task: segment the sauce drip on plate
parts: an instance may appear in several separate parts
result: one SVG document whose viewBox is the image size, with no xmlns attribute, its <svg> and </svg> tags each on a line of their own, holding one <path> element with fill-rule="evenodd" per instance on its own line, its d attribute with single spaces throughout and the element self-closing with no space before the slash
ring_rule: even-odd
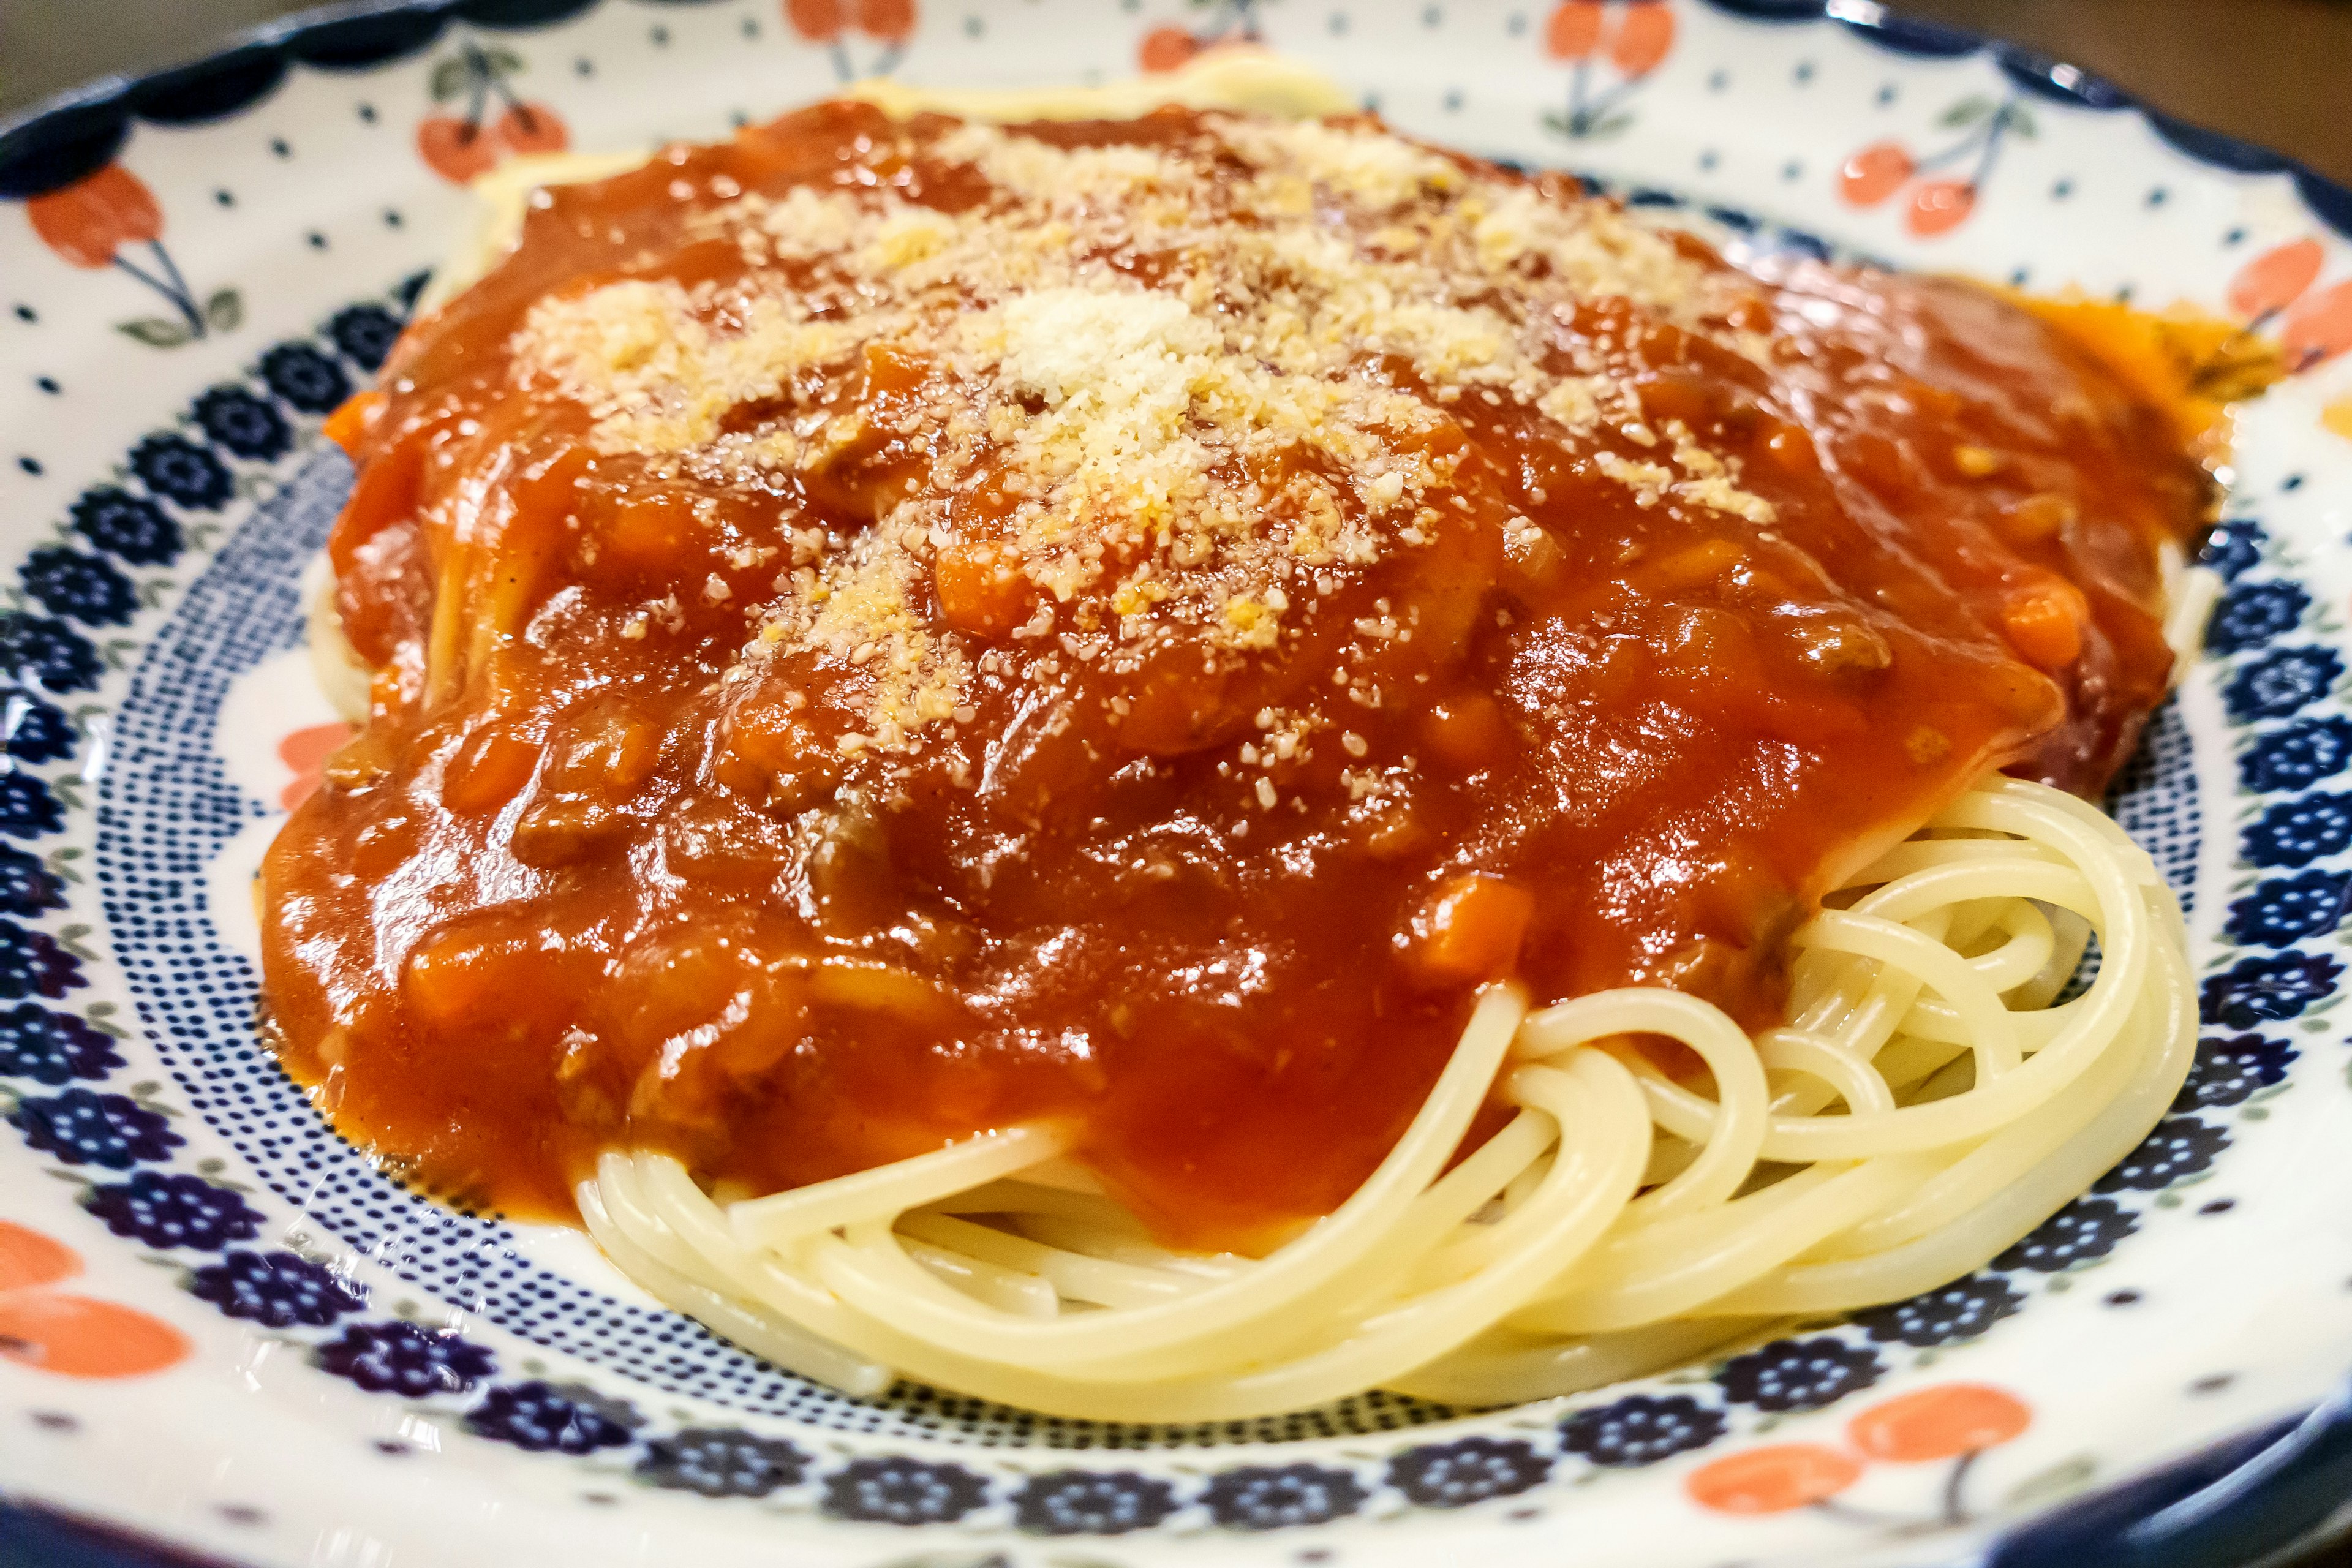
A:
<svg viewBox="0 0 2352 1568">
<path fill-rule="evenodd" d="M 1631 983 L 1680 987 L 1764 1026 L 1783 1003 L 1785 942 L 1832 875 L 1906 833 L 1990 766 L 2097 790 L 2165 689 L 2157 547 L 2199 521 L 2202 480 L 2160 412 L 2034 315 L 1966 284 L 1788 263 L 1741 270 L 1574 189 L 1408 143 L 1369 121 L 1286 125 L 1170 110 L 1130 122 L 989 128 L 835 103 L 537 201 L 514 254 L 404 339 L 377 393 L 338 420 L 362 470 L 331 545 L 343 628 L 373 675 L 373 716 L 278 838 L 266 866 L 267 992 L 287 1062 L 342 1128 L 442 1194 L 523 1215 L 569 1214 L 569 1185 L 606 1146 L 668 1148 L 726 1192 L 764 1192 L 834 1176 L 1042 1114 L 1071 1119 L 1081 1157 L 1165 1237 L 1198 1246 L 1263 1246 L 1342 1200 L 1385 1153 L 1437 1075 L 1481 982 L 1514 975 L 1541 1001 Z"/>
</svg>

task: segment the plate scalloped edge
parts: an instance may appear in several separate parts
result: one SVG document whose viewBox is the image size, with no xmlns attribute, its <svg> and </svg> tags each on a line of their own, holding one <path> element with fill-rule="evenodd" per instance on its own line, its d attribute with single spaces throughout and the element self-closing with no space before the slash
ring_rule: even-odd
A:
<svg viewBox="0 0 2352 1568">
<path fill-rule="evenodd" d="M 0 126 L 0 198 L 25 200 L 58 191 L 108 167 L 134 133 L 134 123 L 181 129 L 231 118 L 269 95 L 296 66 L 348 72 L 414 57 L 455 26 L 530 32 L 599 9 L 600 0 L 396 0 L 392 4 L 330 7 L 256 31 L 204 60 L 142 77 L 102 82 Z M 2242 1560 L 2323 1513 L 2352 1486 L 2352 1385 L 2298 1418 L 2268 1424 L 2157 1470 L 2084 1496 L 1991 1543 L 1985 1560 L 2016 1568 L 2083 1560 L 2095 1543 L 2119 1563 L 2185 1565 Z M 1833 26 L 1900 57 L 1940 62 L 1985 56 L 2023 95 L 2090 111 L 2137 113 L 2165 143 L 2217 171 L 2245 176 L 2284 175 L 2308 216 L 2338 238 L 2352 238 L 2352 193 L 2281 156 L 2169 120 L 2080 69 L 1948 29 L 1900 18 L 1856 0 L 1703 0 L 1717 12 L 1755 22 L 1797 26 Z M 279 384 L 301 371 L 290 359 L 270 375 L 265 356 L 263 377 L 271 392 L 298 410 L 316 413 Z M 217 300 L 194 300 L 194 334 Z M 1248 16 L 1248 0 L 1227 0 L 1224 8 Z M 102 580 L 69 591 L 113 592 Z M 670 0 L 667 9 L 683 11 L 695 0 Z M 1607 134 L 1605 118 L 1584 127 Z"/>
</svg>

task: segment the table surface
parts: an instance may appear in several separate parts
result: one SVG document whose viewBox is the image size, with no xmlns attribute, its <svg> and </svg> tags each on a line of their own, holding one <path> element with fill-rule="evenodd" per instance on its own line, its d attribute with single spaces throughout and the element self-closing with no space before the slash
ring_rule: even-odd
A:
<svg viewBox="0 0 2352 1568">
<path fill-rule="evenodd" d="M 2289 153 L 2338 180 L 2352 184 L 2352 0 L 1888 0 L 1890 9 L 2012 40 L 2085 68 L 2176 116 Z M 283 0 L 0 0 L 0 118 L 93 77 L 171 64 L 203 53 L 221 35 L 302 7 Z M 2273 1568 L 2352 1568 L 2352 1547 L 2337 1545 Z"/>
</svg>

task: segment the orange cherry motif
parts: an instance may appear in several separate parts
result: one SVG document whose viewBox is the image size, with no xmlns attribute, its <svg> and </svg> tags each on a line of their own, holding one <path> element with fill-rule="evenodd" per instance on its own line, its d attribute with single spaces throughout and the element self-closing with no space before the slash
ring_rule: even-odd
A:
<svg viewBox="0 0 2352 1568">
<path fill-rule="evenodd" d="M 120 165 L 110 163 L 68 186 L 28 200 L 26 214 L 37 236 L 48 248 L 76 268 L 95 268 L 109 266 L 121 245 L 159 240 L 163 229 L 161 209 L 150 189 Z"/>
<path fill-rule="evenodd" d="M 82 1296 L 29 1289 L 0 1298 L 0 1358 L 58 1375 L 85 1378 L 131 1377 L 160 1371 L 187 1357 L 192 1348 L 188 1340 L 173 1327 L 136 1309 Z"/>
<path fill-rule="evenodd" d="M 77 1275 L 82 1270 L 79 1257 L 71 1249 L 41 1234 L 14 1223 L 0 1221 L 0 1293 L 47 1285 Z"/>
<path fill-rule="evenodd" d="M 788 25 L 802 37 L 811 42 L 824 43 L 836 39 L 845 26 L 846 19 L 841 0 L 784 0 L 783 11 Z"/>
<path fill-rule="evenodd" d="M 100 1378 L 139 1375 L 173 1364 L 189 1354 L 190 1342 L 175 1330 L 149 1314 L 123 1306 L 46 1288 L 81 1273 L 81 1259 L 71 1248 L 26 1226 L 0 1220 L 0 1359 L 61 1375 Z"/>
<path fill-rule="evenodd" d="M 1565 0 L 1551 14 L 1547 24 L 1544 47 L 1547 54 L 1555 60 L 1569 61 L 1585 60 L 1595 53 L 1600 46 L 1605 15 L 1604 6 L 1596 0 Z"/>
<path fill-rule="evenodd" d="M 1609 46 L 1609 58 L 1619 72 L 1630 79 L 1642 77 L 1657 68 L 1670 52 L 1675 34 L 1675 18 L 1665 0 L 1635 0 L 1625 8 L 1615 35 Z"/>
<path fill-rule="evenodd" d="M 1139 53 L 1139 68 L 1148 72 L 1164 72 L 1177 69 L 1191 60 L 1199 51 L 1200 46 L 1191 33 L 1180 26 L 1171 25 L 1154 27 L 1143 38 Z"/>
<path fill-rule="evenodd" d="M 562 120 L 546 104 L 521 100 L 508 108 L 495 124 L 495 137 L 507 150 L 522 154 L 561 153 L 569 146 L 568 131 Z"/>
<path fill-rule="evenodd" d="M 2008 1392 L 1985 1384 L 1957 1383 L 1933 1386 L 1890 1399 L 1861 1413 L 1848 1426 L 1848 1436 L 1854 1447 L 1872 1459 L 1912 1463 L 1952 1458 L 2008 1443 L 2025 1431 L 2032 1420 L 2029 1406 Z"/>
<path fill-rule="evenodd" d="M 1973 210 L 1977 194 L 1975 185 L 1959 180 L 1947 179 L 1926 182 L 1915 189 L 1905 221 L 1911 234 L 1922 237 L 1931 237 L 1949 232 L 1965 221 Z"/>
<path fill-rule="evenodd" d="M 426 164 L 445 179 L 462 184 L 487 171 L 499 160 L 499 142 L 494 132 L 469 121 L 448 115 L 432 115 L 420 123 L 416 139 L 419 154 Z"/>
<path fill-rule="evenodd" d="M 893 45 L 903 44 L 916 31 L 917 9 L 913 0 L 857 0 L 856 25 L 863 31 L 876 39 Z"/>
<path fill-rule="evenodd" d="M 1890 141 L 1868 146 L 1850 158 L 1840 171 L 1840 192 L 1847 202 L 1859 206 L 1874 206 L 1891 196 L 1914 176 L 1916 162 L 1903 145 Z"/>
<path fill-rule="evenodd" d="M 1796 1443 L 1759 1447 L 1715 1460 L 1691 1474 L 1685 1484 L 1689 1495 L 1703 1507 L 1725 1513 L 1753 1515 L 1784 1512 L 1823 1500 L 1851 1487 L 1863 1472 L 1863 1463 L 1837 1450 L 1814 1444 Z"/>
<path fill-rule="evenodd" d="M 2352 350 L 2352 279 L 2304 297 L 2288 313 L 2282 326 L 2281 350 L 2291 370 L 2300 373 Z"/>
<path fill-rule="evenodd" d="M 2319 242 L 2307 237 L 2265 251 L 2243 266 L 2233 278 L 2227 300 L 2231 310 L 2243 319 L 2253 320 L 2270 315 L 2295 300 L 2316 280 L 2326 257 Z"/>
</svg>

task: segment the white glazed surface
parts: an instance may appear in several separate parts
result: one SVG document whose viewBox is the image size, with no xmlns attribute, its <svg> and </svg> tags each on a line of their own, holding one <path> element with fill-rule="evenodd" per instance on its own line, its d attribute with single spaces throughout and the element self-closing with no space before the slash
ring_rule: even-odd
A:
<svg viewBox="0 0 2352 1568">
<path fill-rule="evenodd" d="M 0 1217 L 64 1244 L 82 1261 L 54 1288 L 125 1304 L 173 1325 L 190 1352 L 166 1370 L 82 1380 L 0 1359 L 0 1491 L 252 1563 L 1115 1567 L 1181 1560 L 1239 1563 L 1716 1565 L 1952 1562 L 2032 1510 L 2311 1404 L 2352 1367 L 2352 1096 L 2347 1096 L 2346 1016 L 2321 999 L 2294 1016 L 2207 1034 L 2266 1036 L 2296 1052 L 2281 1082 L 2197 1112 L 2229 1145 L 2171 1184 L 2126 1188 L 2137 1229 L 2095 1262 L 1999 1274 L 2018 1309 L 1985 1332 L 1936 1345 L 1820 1330 L 1871 1359 L 1869 1387 L 1781 1414 L 1733 1396 L 1720 1365 L 1560 1402 L 1436 1421 L 1406 1408 L 1359 1410 L 1354 1430 L 1215 1444 L 1077 1434 L 904 1403 L 870 1419 L 778 1394 L 719 1398 L 583 1352 L 592 1330 L 557 1331 L 499 1297 L 499 1268 L 547 1269 L 655 1323 L 646 1305 L 576 1236 L 483 1226 L 441 1237 L 416 1199 L 362 1233 L 282 1154 L 241 1153 L 238 1093 L 277 1096 L 268 1114 L 308 1115 L 292 1090 L 220 1065 L 261 1049 L 238 1017 L 252 988 L 250 910 L 240 902 L 293 771 L 278 743 L 331 719 L 288 637 L 297 553 L 243 567 L 256 541 L 331 506 L 337 458 L 320 452 L 317 414 L 274 392 L 264 356 L 288 342 L 335 360 L 321 324 L 429 266 L 466 214 L 466 195 L 418 156 L 418 122 L 434 110 L 431 78 L 468 42 L 512 52 L 517 92 L 554 110 L 581 150 L 725 135 L 888 58 L 922 85 L 1087 82 L 1129 73 L 1156 28 L 1209 36 L 1252 25 L 1274 46 L 1331 72 L 1403 129 L 1475 152 L 1673 194 L 1902 264 L 2219 312 L 2251 258 L 2307 238 L 2320 242 L 2315 290 L 2352 274 L 2352 250 L 2274 174 L 2210 167 L 2165 142 L 2141 116 L 2028 97 L 1983 53 L 1927 58 L 1830 19 L 1762 22 L 1697 0 L 1660 0 L 1675 21 L 1671 49 L 1629 80 L 1598 58 L 1581 74 L 1593 95 L 1614 93 L 1584 136 L 1566 134 L 1577 72 L 1543 48 L 1547 15 L 1504 0 L 924 0 L 905 47 L 849 27 L 830 47 L 797 36 L 773 0 L 616 1 L 539 29 L 453 26 L 409 58 L 352 71 L 295 67 L 270 94 L 200 125 L 137 125 L 116 159 L 156 196 L 163 242 L 198 305 L 233 288 L 239 320 L 165 347 L 116 328 L 157 312 L 157 294 L 117 266 L 76 267 L 36 232 L 31 206 L 0 201 L 0 560 L 93 539 L 71 524 L 92 487 L 160 495 L 188 547 L 171 562 L 112 552 L 142 602 L 127 623 L 77 628 L 110 666 L 94 688 L 54 699 L 83 732 L 68 756 L 12 760 L 60 816 L 0 795 L 0 827 L 16 846 L 68 875 L 66 908 L 19 911 L 0 947 L 47 932 L 86 983 L 29 1002 L 124 1034 L 118 1065 L 66 1081 L 0 1071 Z M 2249 833 L 2303 800 L 2330 813 L 2329 778 L 2250 788 L 2248 751 L 2341 711 L 2332 689 L 2289 713 L 2256 711 L 2280 649 L 2342 649 L 2352 527 L 2352 355 L 2307 370 L 2243 414 L 2230 511 L 2237 583 L 2216 651 L 2189 675 L 2168 773 L 2147 810 L 2194 811 L 2192 954 L 2216 1007 L 2212 978 L 2275 952 L 2340 953 L 2331 928 L 2273 945 L 2241 945 L 2245 902 L 2281 879 L 2352 864 L 2325 824 L 2316 854 L 2284 865 L 2249 863 Z M 1990 1384 L 2031 1411 L 2023 1431 L 1969 1461 L 1960 1508 L 1948 1516 L 1952 1463 L 1870 1464 L 1831 1505 L 1743 1516 L 1704 1506 L 1690 1479 L 1703 1466 L 1767 1445 L 1810 1443 L 1850 1454 L 1856 1414 L 1950 1384 Z M 1975 213 L 1949 234 L 1910 232 L 1902 197 L 1859 208 L 1841 194 L 1839 170 L 1864 145 L 1898 139 L 1924 154 L 1990 122 L 1953 111 L 1972 96 L 2027 109 L 1983 175 Z M 235 384 L 275 406 L 289 449 L 267 462 L 221 456 L 237 492 L 219 506 L 183 505 L 124 466 L 153 432 L 177 431 L 220 453 L 191 409 L 208 387 Z M 120 1233 L 83 1200 L 140 1168 L 234 1184 L 257 1216 L 257 1233 L 225 1246 L 161 1247 Z M 461 1333 L 497 1370 L 461 1391 L 413 1399 L 366 1390 L 319 1359 L 352 1326 L 406 1318 Z M 300 1252 L 348 1283 L 325 1321 L 272 1326 L 229 1316 L 190 1289 L 226 1252 Z M 131 1096 L 183 1142 L 114 1168 L 36 1146 L 21 1135 L 33 1104 L 75 1090 Z M 583 1455 L 527 1451 L 479 1414 L 497 1389 L 548 1383 L 627 1403 L 640 1426 Z M 794 1479 L 716 1498 L 665 1482 L 656 1444 L 683 1428 L 729 1428 L 790 1444 L 803 1460 Z M 1577 1415 L 1630 1398 L 1692 1401 L 1722 1428 L 1706 1441 L 1644 1466 L 1600 1462 L 1567 1439 Z M 284 603 L 254 623 L 267 646 L 197 647 L 184 594 L 238 595 L 215 552 Z M 1147 1499 L 1139 1529 L 1055 1534 L 1040 1499 L 1071 1471 Z M 158 814 L 169 791 L 144 790 L 154 771 L 210 755 L 236 830 L 199 831 Z M 876 1521 L 870 1461 L 940 1466 L 929 1493 L 936 1522 Z M 1484 1457 L 1507 1483 L 1465 1506 L 1415 1489 L 1434 1450 Z M 1284 1523 L 1245 1474 L 1306 1466 L 1346 1480 Z M 176 752 L 151 718 L 203 665 L 220 683 L 216 724 L 182 725 Z M 185 874 L 210 930 L 193 933 L 138 922 L 162 876 Z M 212 1035 L 192 1037 L 157 996 L 198 976 L 222 977 Z M 476 1249 L 477 1294 L 446 1289 L 452 1250 Z"/>
</svg>

